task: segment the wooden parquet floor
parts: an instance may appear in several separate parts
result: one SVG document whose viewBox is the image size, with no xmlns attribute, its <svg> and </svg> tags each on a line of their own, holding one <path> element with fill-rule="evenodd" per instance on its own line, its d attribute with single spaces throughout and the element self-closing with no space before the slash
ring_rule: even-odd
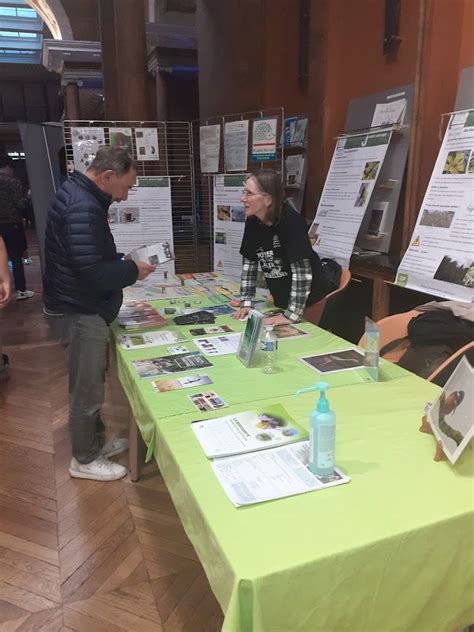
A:
<svg viewBox="0 0 474 632">
<path fill-rule="evenodd" d="M 183 530 L 166 487 L 155 466 L 149 466 L 139 483 L 132 483 L 127 477 L 121 481 L 103 483 L 69 478 L 68 465 L 71 457 L 67 425 L 67 383 L 62 349 L 51 337 L 42 317 L 40 276 L 37 253 L 33 247 L 33 265 L 26 267 L 28 287 L 38 292 L 33 299 L 19 302 L 13 301 L 0 316 L 4 349 L 10 356 L 10 381 L 0 385 L 0 632 L 51 632 L 72 630 L 94 632 L 138 631 L 143 632 L 213 632 L 221 629 L 222 613 L 211 591 L 201 565 Z M 127 426 L 128 407 L 120 387 L 110 374 L 103 419 L 116 435 Z M 117 458 L 126 465 L 125 455 Z"/>
</svg>

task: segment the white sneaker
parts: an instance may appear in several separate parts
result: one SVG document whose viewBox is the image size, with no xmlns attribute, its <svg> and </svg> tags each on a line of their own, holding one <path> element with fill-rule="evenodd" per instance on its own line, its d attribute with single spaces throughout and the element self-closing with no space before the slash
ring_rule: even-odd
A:
<svg viewBox="0 0 474 632">
<path fill-rule="evenodd" d="M 129 450 L 129 443 L 128 439 L 124 438 L 116 438 L 110 440 L 106 442 L 101 451 L 102 456 L 107 457 L 107 458 L 121 454 Z"/>
<path fill-rule="evenodd" d="M 16 300 L 24 300 L 30 298 L 34 296 L 34 292 L 29 290 L 24 290 L 26 291 L 17 291 L 16 296 Z"/>
<path fill-rule="evenodd" d="M 72 458 L 69 471 L 71 477 L 96 480 L 101 481 L 109 481 L 121 479 L 127 474 L 127 469 L 121 465 L 113 462 L 101 455 L 95 460 L 87 464 L 81 464 L 74 458 Z"/>
</svg>

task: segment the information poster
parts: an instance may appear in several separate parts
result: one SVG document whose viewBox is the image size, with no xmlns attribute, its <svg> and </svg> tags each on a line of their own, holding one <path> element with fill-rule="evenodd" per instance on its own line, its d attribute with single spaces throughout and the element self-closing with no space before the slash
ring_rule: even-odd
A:
<svg viewBox="0 0 474 632">
<path fill-rule="evenodd" d="M 255 119 L 252 123 L 252 161 L 259 161 L 276 160 L 276 155 L 277 121 L 277 117 L 270 117 L 268 118 Z"/>
<path fill-rule="evenodd" d="M 135 128 L 136 156 L 137 160 L 159 160 L 158 134 L 156 128 Z"/>
<path fill-rule="evenodd" d="M 310 241 L 320 257 L 327 257 L 335 259 L 344 267 L 348 267 L 356 238 L 384 160 L 391 137 L 391 131 L 382 131 L 378 132 L 338 137 L 336 146 L 314 221 L 309 230 Z"/>
<path fill-rule="evenodd" d="M 453 113 L 450 119 L 444 138 L 417 220 L 411 241 L 397 273 L 396 284 L 450 299 L 471 302 L 474 297 L 474 110 Z"/>
<path fill-rule="evenodd" d="M 100 146 L 105 144 L 104 128 L 98 127 L 72 127 L 71 130 L 74 168 L 81 172 L 85 172 L 89 167 L 95 157 L 97 151 Z"/>
<path fill-rule="evenodd" d="M 138 177 L 136 186 L 130 191 L 127 201 L 113 204 L 109 207 L 108 220 L 113 236 L 119 252 L 128 253 L 143 246 L 152 245 L 158 242 L 169 242 L 174 253 L 171 194 L 169 177 Z M 174 260 L 159 266 L 160 270 L 166 270 L 174 274 Z"/>
<path fill-rule="evenodd" d="M 219 124 L 200 126 L 200 164 L 202 173 L 217 173 L 219 169 L 220 137 L 221 126 Z"/>
<path fill-rule="evenodd" d="M 242 266 L 242 257 L 239 253 L 243 236 L 245 224 L 245 211 L 240 199 L 242 194 L 244 175 L 215 175 L 214 180 L 214 270 L 230 276 L 240 278 Z"/>
<path fill-rule="evenodd" d="M 248 149 L 249 120 L 240 120 L 240 121 L 225 122 L 224 137 L 224 153 L 225 167 L 226 171 L 247 171 Z"/>
</svg>

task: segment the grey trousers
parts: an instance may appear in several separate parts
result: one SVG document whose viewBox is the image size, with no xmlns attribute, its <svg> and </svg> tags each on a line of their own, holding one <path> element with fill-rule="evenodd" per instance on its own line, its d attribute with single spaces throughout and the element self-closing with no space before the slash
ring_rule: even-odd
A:
<svg viewBox="0 0 474 632">
<path fill-rule="evenodd" d="M 104 400 L 104 388 L 109 336 L 109 328 L 101 316 L 76 313 L 53 315 L 45 312 L 48 323 L 53 332 L 60 340 L 66 351 L 69 379 L 69 429 L 73 456 L 82 464 L 90 463 L 98 457 L 105 442 L 105 428 L 100 415 L 100 410 Z"/>
</svg>

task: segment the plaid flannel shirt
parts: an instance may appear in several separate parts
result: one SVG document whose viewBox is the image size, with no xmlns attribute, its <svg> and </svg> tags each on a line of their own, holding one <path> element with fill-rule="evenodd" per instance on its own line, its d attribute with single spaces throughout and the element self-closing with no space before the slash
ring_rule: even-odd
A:
<svg viewBox="0 0 474 632">
<path fill-rule="evenodd" d="M 302 318 L 308 296 L 310 292 L 312 280 L 312 274 L 311 265 L 309 259 L 303 259 L 291 264 L 291 271 L 292 275 L 290 297 L 287 309 L 284 312 L 284 316 L 294 323 Z M 253 307 L 255 294 L 258 269 L 258 262 L 244 258 L 241 279 L 241 288 L 240 307 Z"/>
</svg>

